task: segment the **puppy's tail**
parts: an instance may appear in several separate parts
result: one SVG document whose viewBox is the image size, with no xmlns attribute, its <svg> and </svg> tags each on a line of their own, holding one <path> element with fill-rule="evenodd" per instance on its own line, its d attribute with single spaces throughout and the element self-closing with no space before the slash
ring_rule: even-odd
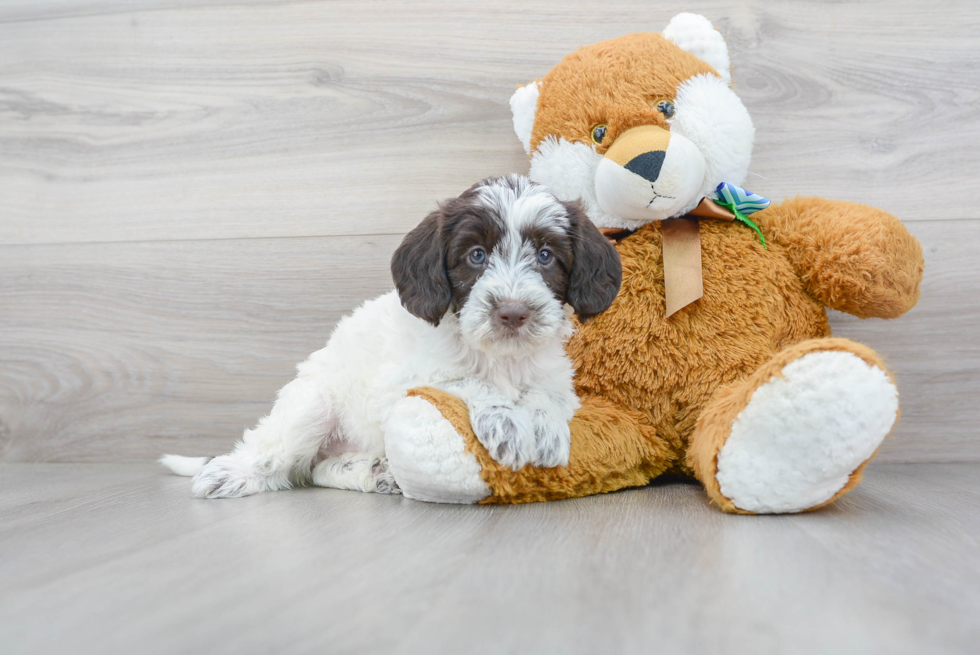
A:
<svg viewBox="0 0 980 655">
<path fill-rule="evenodd" d="M 182 476 L 192 477 L 212 459 L 212 457 L 190 457 L 168 454 L 161 457 L 158 462 L 175 474 Z"/>
</svg>

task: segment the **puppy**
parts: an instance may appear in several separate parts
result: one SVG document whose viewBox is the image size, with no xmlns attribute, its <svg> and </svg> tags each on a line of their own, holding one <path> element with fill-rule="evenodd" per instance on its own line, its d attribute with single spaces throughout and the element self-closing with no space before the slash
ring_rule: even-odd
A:
<svg viewBox="0 0 980 655">
<path fill-rule="evenodd" d="M 572 311 L 584 320 L 606 309 L 614 301 L 622 278 L 618 254 L 576 204 L 560 202 L 544 188 L 519 175 L 481 181 L 455 199 L 448 200 L 408 234 L 393 256 L 391 268 L 397 290 L 366 303 L 338 324 L 327 345 L 298 366 L 298 376 L 281 390 L 270 414 L 249 430 L 231 453 L 211 459 L 165 455 L 160 461 L 175 473 L 194 476 L 193 493 L 208 498 L 243 496 L 302 484 L 385 493 L 398 492 L 384 454 L 386 422 L 392 406 L 413 387 L 433 385 L 465 400 L 476 436 L 498 462 L 516 469 L 528 464 L 546 467 L 567 465 L 570 445 L 569 422 L 579 404 L 572 385 L 573 368 L 562 346 L 573 332 Z"/>
</svg>

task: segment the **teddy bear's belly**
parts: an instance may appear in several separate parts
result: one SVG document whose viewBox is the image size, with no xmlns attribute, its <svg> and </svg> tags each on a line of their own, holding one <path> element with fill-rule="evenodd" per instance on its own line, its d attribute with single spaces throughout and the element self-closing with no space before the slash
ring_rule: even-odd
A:
<svg viewBox="0 0 980 655">
<path fill-rule="evenodd" d="M 807 294 L 781 248 L 775 243 L 764 250 L 749 227 L 712 220 L 701 225 L 704 297 L 666 319 L 660 229 L 656 224 L 645 227 L 618 245 L 623 264 L 623 285 L 613 307 L 580 328 L 567 347 L 577 369 L 576 385 L 581 395 L 599 395 L 644 414 L 661 436 L 683 451 L 701 409 L 719 386 L 745 377 L 769 359 L 775 352 L 806 339 L 831 335 L 823 305 Z"/>
</svg>

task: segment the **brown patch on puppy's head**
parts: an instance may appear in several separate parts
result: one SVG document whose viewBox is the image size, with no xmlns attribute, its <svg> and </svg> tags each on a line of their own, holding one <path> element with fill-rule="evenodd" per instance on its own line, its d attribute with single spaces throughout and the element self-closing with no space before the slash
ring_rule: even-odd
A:
<svg viewBox="0 0 980 655">
<path fill-rule="evenodd" d="M 485 179 L 464 192 L 458 197 L 445 200 L 405 237 L 393 256 L 391 266 L 394 281 L 403 305 L 410 313 L 437 326 L 450 307 L 463 307 L 473 286 L 482 274 L 483 266 L 475 265 L 468 259 L 474 249 L 482 249 L 484 253 L 492 252 L 501 238 L 503 227 L 500 222 L 479 199 L 478 189 L 486 184 Z"/>
<path fill-rule="evenodd" d="M 617 252 L 589 220 L 578 203 L 561 202 L 541 186 L 522 176 L 485 179 L 458 197 L 445 201 L 405 238 L 392 258 L 391 270 L 403 306 L 412 314 L 437 326 L 450 309 L 459 316 L 461 333 L 475 335 L 472 342 L 484 344 L 500 339 L 501 329 L 519 328 L 505 334 L 519 337 L 528 345 L 539 344 L 564 330 L 569 321 L 562 306 L 567 302 L 582 320 L 603 311 L 613 302 L 621 281 L 621 266 Z"/>
</svg>

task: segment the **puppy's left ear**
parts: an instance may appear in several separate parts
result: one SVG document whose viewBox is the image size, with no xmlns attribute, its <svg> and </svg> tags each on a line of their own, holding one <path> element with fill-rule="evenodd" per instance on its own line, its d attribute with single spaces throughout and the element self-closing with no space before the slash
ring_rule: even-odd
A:
<svg viewBox="0 0 980 655">
<path fill-rule="evenodd" d="M 430 213 L 422 223 L 411 231 L 396 250 L 391 260 L 391 271 L 401 303 L 405 309 L 415 316 L 437 326 L 451 305 L 452 295 L 445 262 L 446 253 L 445 240 L 442 232 L 443 214 L 441 210 Z"/>
<path fill-rule="evenodd" d="M 572 306 L 580 320 L 585 320 L 605 310 L 612 304 L 620 288 L 622 277 L 622 268 L 618 253 L 613 245 L 599 231 L 587 217 L 580 204 L 563 202 L 567 210 L 570 223 L 570 234 L 573 245 L 573 263 L 566 294 L 566 302 Z"/>
</svg>

